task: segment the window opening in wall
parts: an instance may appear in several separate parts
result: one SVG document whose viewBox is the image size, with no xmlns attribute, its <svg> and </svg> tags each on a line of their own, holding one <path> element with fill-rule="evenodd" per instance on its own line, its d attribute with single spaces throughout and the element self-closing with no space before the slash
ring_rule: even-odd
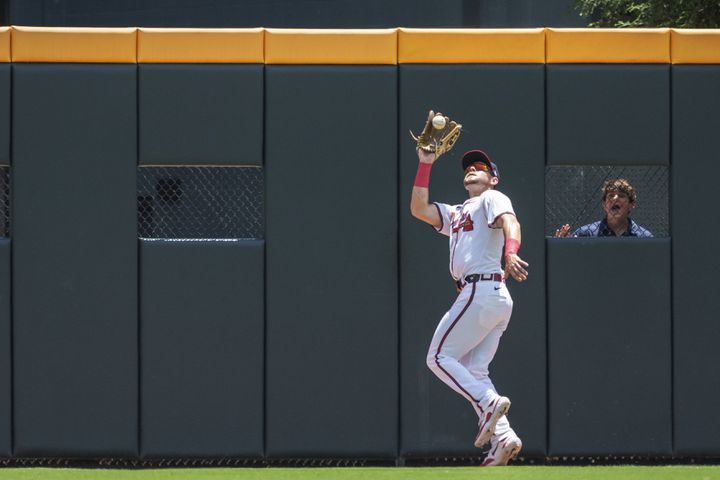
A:
<svg viewBox="0 0 720 480">
<path fill-rule="evenodd" d="M 547 166 L 545 176 L 545 236 L 554 236 L 556 230 L 565 224 L 569 224 L 571 232 L 580 227 L 602 220 L 606 216 L 602 206 L 602 186 L 607 180 L 624 179 L 630 183 L 636 192 L 637 196 L 630 218 L 635 222 L 651 232 L 654 237 L 670 237 L 669 212 L 669 170 L 667 166 Z"/>
<path fill-rule="evenodd" d="M 178 166 L 174 167 L 138 167 L 137 183 L 138 237 L 151 239 L 264 239 L 264 173 L 261 167 L 224 167 Z"/>
</svg>

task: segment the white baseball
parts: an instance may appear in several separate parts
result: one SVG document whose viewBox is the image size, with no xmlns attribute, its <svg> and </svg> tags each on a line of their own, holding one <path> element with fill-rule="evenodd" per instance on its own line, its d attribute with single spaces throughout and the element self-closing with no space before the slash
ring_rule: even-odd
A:
<svg viewBox="0 0 720 480">
<path fill-rule="evenodd" d="M 445 128 L 446 124 L 446 121 L 444 117 L 440 115 L 436 115 L 432 120 L 432 124 L 434 128 L 439 130 Z"/>
</svg>

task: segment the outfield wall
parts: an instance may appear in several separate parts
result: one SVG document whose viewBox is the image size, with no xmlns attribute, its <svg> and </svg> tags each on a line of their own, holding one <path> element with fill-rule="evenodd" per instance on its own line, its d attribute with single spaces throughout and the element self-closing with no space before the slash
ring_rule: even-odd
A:
<svg viewBox="0 0 720 480">
<path fill-rule="evenodd" d="M 423 361 L 434 327 L 456 295 L 447 271 L 447 240 L 410 216 L 409 199 L 417 159 L 407 131 L 419 129 L 429 107 L 448 113 L 466 126 L 458 147 L 433 168 L 431 198 L 455 204 L 464 200 L 459 159 L 465 149 L 484 148 L 500 165 L 502 190 L 512 199 L 523 228 L 522 256 L 530 263 L 530 280 L 509 285 L 516 307 L 491 371 L 496 387 L 514 400 L 510 418 L 529 456 L 658 455 L 720 455 L 720 441 L 714 433 L 720 390 L 716 377 L 719 301 L 712 292 L 716 258 L 691 241 L 720 234 L 711 219 L 720 95 L 720 31 L 527 29 L 501 30 L 64 29 L 12 27 L 0 30 L 0 160 L 11 174 L 10 236 L 0 241 L 0 392 L 0 455 L 7 457 L 117 457 L 360 458 L 395 459 L 474 455 L 475 415 L 466 403 L 432 375 Z M 651 239 L 547 239 L 544 235 L 545 167 L 560 165 L 638 165 L 671 167 L 671 237 Z M 233 241 L 138 238 L 138 168 L 199 166 L 263 168 L 264 232 L 258 239 Z"/>
</svg>

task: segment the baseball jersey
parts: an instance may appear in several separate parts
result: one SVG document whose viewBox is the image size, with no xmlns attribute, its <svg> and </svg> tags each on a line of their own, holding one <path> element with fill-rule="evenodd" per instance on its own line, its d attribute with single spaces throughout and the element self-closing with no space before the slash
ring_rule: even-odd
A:
<svg viewBox="0 0 720 480">
<path fill-rule="evenodd" d="M 502 229 L 493 226 L 497 218 L 504 214 L 515 214 L 510 199 L 501 192 L 490 189 L 478 196 L 470 198 L 461 205 L 450 205 L 434 202 L 441 217 L 442 224 L 437 231 L 449 237 L 450 257 L 449 269 L 452 276 L 455 280 L 460 280 L 471 274 L 502 273 L 501 258 L 504 245 L 504 235 Z"/>
</svg>

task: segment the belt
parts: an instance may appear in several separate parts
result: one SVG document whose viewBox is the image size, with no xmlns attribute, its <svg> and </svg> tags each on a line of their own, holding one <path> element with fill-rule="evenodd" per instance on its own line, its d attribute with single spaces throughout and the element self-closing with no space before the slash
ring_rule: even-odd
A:
<svg viewBox="0 0 720 480">
<path fill-rule="evenodd" d="M 465 277 L 464 280 L 460 280 L 456 281 L 457 288 L 461 289 L 469 283 L 475 283 L 479 281 L 488 281 L 503 282 L 503 276 L 498 273 L 489 273 L 487 274 L 472 274 Z"/>
</svg>

